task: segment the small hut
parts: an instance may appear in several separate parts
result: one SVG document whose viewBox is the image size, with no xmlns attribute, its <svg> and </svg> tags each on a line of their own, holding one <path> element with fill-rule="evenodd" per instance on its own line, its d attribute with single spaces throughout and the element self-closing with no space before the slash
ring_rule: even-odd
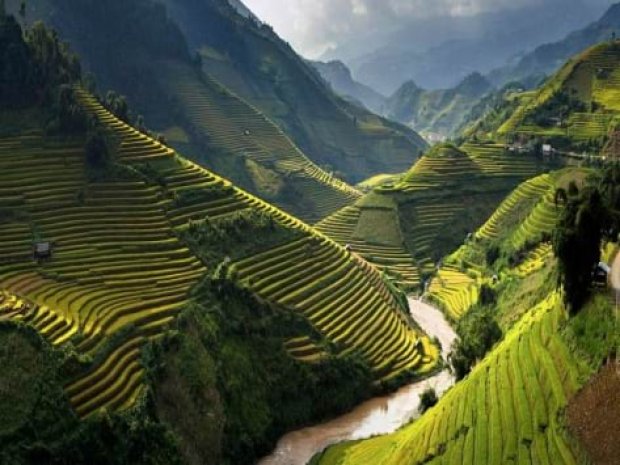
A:
<svg viewBox="0 0 620 465">
<path fill-rule="evenodd" d="M 52 244 L 49 242 L 39 242 L 34 244 L 33 249 L 33 254 L 35 259 L 40 261 L 41 260 L 46 260 L 51 259 L 52 255 Z"/>
</svg>

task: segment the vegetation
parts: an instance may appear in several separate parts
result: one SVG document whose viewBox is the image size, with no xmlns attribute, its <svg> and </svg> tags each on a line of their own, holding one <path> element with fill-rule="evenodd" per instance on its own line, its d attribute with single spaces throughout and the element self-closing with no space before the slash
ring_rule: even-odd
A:
<svg viewBox="0 0 620 465">
<path fill-rule="evenodd" d="M 461 380 L 470 372 L 472 368 L 478 361 L 482 360 L 487 353 L 502 337 L 502 332 L 494 317 L 493 306 L 494 302 L 486 302 L 481 297 L 481 306 L 473 309 L 468 312 L 466 316 L 459 320 L 457 327 L 457 333 L 459 337 L 449 357 L 450 362 L 457 380 Z M 488 295 L 483 292 L 482 296 Z"/>
<path fill-rule="evenodd" d="M 620 230 L 620 219 L 616 213 L 619 205 L 619 201 L 616 184 L 620 176 L 620 167 L 613 165 L 604 170 L 599 178 L 592 178 L 580 193 L 576 186 L 572 185 L 568 192 L 561 190 L 556 193 L 556 199 L 565 203 L 561 218 L 553 239 L 554 252 L 559 261 L 560 278 L 564 289 L 566 302 L 573 313 L 577 313 L 588 298 L 597 266 L 600 262 L 603 239 L 616 240 Z"/>
<path fill-rule="evenodd" d="M 505 337 L 466 378 L 453 387 L 437 404 L 418 420 L 393 434 L 352 443 L 344 443 L 328 449 L 318 462 L 322 464 L 343 464 L 374 463 L 391 464 L 456 463 L 469 464 L 492 463 L 525 463 L 538 462 L 560 464 L 573 464 L 580 460 L 580 451 L 572 447 L 559 416 L 570 398 L 583 383 L 582 371 L 559 332 L 566 319 L 559 296 L 553 293 L 535 306 L 507 333 Z"/>
<path fill-rule="evenodd" d="M 222 455 L 254 457 L 264 452 L 285 429 L 335 413 L 339 406 L 349 406 L 375 389 L 398 384 L 402 378 L 433 370 L 438 360 L 438 350 L 411 325 L 379 273 L 293 217 L 240 190 L 223 179 L 181 158 L 171 149 L 120 121 L 84 90 L 74 93 L 84 112 L 98 121 L 100 133 L 95 132 L 85 139 L 44 136 L 41 127 L 28 136 L 18 135 L 0 138 L 0 168 L 6 176 L 0 200 L 7 213 L 1 227 L 0 287 L 18 298 L 1 316 L 32 326 L 55 347 L 76 351 L 60 380 L 67 403 L 91 430 L 72 430 L 87 447 L 92 447 L 93 463 L 98 463 L 100 450 L 119 448 L 118 461 L 131 460 L 152 437 L 154 451 L 140 459 L 155 464 L 171 454 L 170 432 L 151 416 L 151 405 L 142 403 L 148 393 L 141 350 L 145 343 L 161 338 L 185 308 L 222 303 L 223 294 L 189 293 L 211 268 L 216 277 L 232 279 L 240 296 L 258 295 L 262 304 L 250 306 L 252 312 L 262 309 L 268 314 L 249 328 L 255 314 L 240 313 L 228 322 L 234 326 L 234 342 L 222 345 L 226 383 L 219 387 L 226 405 L 224 438 L 244 438 L 237 448 L 224 442 Z M 285 412 L 275 410 L 284 398 L 274 386 L 268 396 L 240 402 L 247 394 L 238 387 L 277 378 L 276 373 L 285 376 L 278 383 L 284 389 L 301 380 L 320 397 L 290 398 Z M 32 237 L 55 244 L 51 260 L 32 262 Z M 52 463 L 76 456 L 75 463 L 88 459 L 88 449 L 74 448 L 63 456 L 55 447 L 42 461 Z M 113 154 L 113 166 L 104 177 L 90 178 L 88 172 L 104 166 Z M 261 339 L 271 322 L 276 335 L 271 341 Z M 269 316 L 276 307 L 279 315 L 289 315 L 283 324 Z M 334 386 L 350 385 L 352 390 L 329 391 Z M 265 344 L 263 353 L 249 343 Z M 136 435 L 125 430 L 134 422 Z M 176 427 L 181 428 L 184 420 L 177 417 Z M 313 399 L 313 409 L 302 403 Z M 115 431 L 102 439 L 109 427 Z"/>
<path fill-rule="evenodd" d="M 429 388 L 423 392 L 420 396 L 420 404 L 418 409 L 421 414 L 425 412 L 432 407 L 437 404 L 438 400 L 437 394 L 433 388 Z"/>
<path fill-rule="evenodd" d="M 157 409 L 172 424 L 198 463 L 226 464 L 250 463 L 269 452 L 281 434 L 298 425 L 314 422 L 348 409 L 370 394 L 372 377 L 369 368 L 360 358 L 353 356 L 330 358 L 318 364 L 299 363 L 287 353 L 284 343 L 297 334 L 314 332 L 302 317 L 284 309 L 259 303 L 248 291 L 241 290 L 233 283 L 225 279 L 205 279 L 193 290 L 193 301 L 174 323 L 179 332 L 162 340 L 148 351 L 152 373 Z M 212 432 L 214 419 L 223 426 L 220 437 Z M 171 407 L 177 398 L 186 399 L 187 405 Z M 203 433 L 206 443 L 195 443 L 191 439 Z M 193 424 L 178 421 L 187 415 Z"/>
</svg>

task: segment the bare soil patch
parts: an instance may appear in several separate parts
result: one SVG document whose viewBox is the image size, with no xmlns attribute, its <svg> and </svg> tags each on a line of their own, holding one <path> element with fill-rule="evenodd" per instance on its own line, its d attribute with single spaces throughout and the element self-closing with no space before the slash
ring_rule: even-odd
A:
<svg viewBox="0 0 620 465">
<path fill-rule="evenodd" d="M 620 455 L 620 369 L 613 363 L 609 363 L 570 401 L 567 411 L 567 416 L 570 430 L 581 442 L 595 465 L 617 465 Z"/>
</svg>

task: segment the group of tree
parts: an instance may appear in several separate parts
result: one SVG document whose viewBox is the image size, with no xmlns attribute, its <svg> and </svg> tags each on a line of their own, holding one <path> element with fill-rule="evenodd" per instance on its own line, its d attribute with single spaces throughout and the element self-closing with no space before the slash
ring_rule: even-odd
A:
<svg viewBox="0 0 620 465">
<path fill-rule="evenodd" d="M 577 313 L 581 308 L 590 294 L 596 269 L 601 259 L 601 245 L 604 240 L 617 240 L 620 229 L 620 165 L 616 164 L 606 168 L 600 173 L 589 178 L 580 190 L 573 182 L 567 190 L 559 188 L 556 194 L 556 206 L 562 209 L 561 216 L 553 235 L 553 248 L 559 263 L 559 278 L 564 290 L 565 301 L 572 314 Z"/>
<path fill-rule="evenodd" d="M 502 337 L 502 331 L 497 322 L 494 315 L 495 295 L 493 290 L 488 286 L 482 293 L 483 298 L 480 303 L 459 321 L 456 330 L 458 337 L 449 356 L 449 360 L 454 374 L 457 380 L 463 379 L 472 369 L 478 361 L 483 359 L 485 355 Z"/>
</svg>

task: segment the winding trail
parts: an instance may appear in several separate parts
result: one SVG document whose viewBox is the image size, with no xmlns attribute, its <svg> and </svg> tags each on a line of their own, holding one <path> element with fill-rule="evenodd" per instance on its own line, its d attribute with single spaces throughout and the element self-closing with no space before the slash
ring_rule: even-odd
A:
<svg viewBox="0 0 620 465">
<path fill-rule="evenodd" d="M 429 378 L 407 385 L 391 395 L 371 399 L 361 404 L 350 412 L 325 423 L 291 432 L 281 438 L 272 454 L 259 461 L 257 465 L 306 465 L 314 455 L 331 445 L 341 441 L 363 439 L 376 435 L 392 433 L 418 415 L 419 395 L 429 387 L 433 387 L 439 396 L 449 388 L 455 381 L 447 369 Z M 445 360 L 455 339 L 456 335 L 441 311 L 419 300 L 410 298 L 409 302 L 411 314 L 414 319 L 429 336 L 438 338 L 442 347 L 442 354 Z"/>
</svg>

